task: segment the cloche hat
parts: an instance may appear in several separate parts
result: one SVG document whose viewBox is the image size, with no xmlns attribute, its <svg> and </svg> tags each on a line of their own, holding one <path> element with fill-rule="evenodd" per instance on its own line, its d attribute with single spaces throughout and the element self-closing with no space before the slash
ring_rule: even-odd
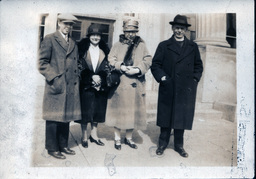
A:
<svg viewBox="0 0 256 179">
<path fill-rule="evenodd" d="M 100 24 L 91 24 L 88 29 L 87 35 L 88 37 L 93 34 L 103 35 L 102 34 L 102 29 Z"/>
</svg>

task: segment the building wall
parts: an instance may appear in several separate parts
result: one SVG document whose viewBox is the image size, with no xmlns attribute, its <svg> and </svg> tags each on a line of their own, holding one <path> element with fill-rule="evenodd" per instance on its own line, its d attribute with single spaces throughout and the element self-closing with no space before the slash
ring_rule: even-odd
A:
<svg viewBox="0 0 256 179">
<path fill-rule="evenodd" d="M 197 98 L 197 102 L 210 103 L 214 103 L 219 102 L 227 104 L 236 104 L 236 49 L 231 49 L 228 44 L 225 38 L 226 28 L 222 27 L 226 25 L 225 14 L 188 14 L 189 19 L 189 23 L 192 23 L 191 31 L 195 32 L 195 42 L 198 43 L 204 67 L 204 70 L 202 78 L 198 86 Z M 160 42 L 169 38 L 172 36 L 171 26 L 168 22 L 173 20 L 176 14 L 147 14 L 139 13 L 134 15 L 139 21 L 139 30 L 138 35 L 144 40 L 151 55 L 153 56 L 157 47 Z M 83 14 L 84 16 L 97 18 L 110 19 L 114 21 L 113 44 L 119 40 L 119 35 L 123 33 L 123 20 L 128 17 L 121 13 L 117 14 Z M 57 14 L 49 14 L 46 18 L 44 35 L 54 32 L 56 30 Z M 147 85 L 146 87 L 148 91 L 158 91 L 158 84 L 154 79 L 150 71 L 146 75 Z M 40 85 L 44 85 L 44 79 L 40 74 Z"/>
</svg>

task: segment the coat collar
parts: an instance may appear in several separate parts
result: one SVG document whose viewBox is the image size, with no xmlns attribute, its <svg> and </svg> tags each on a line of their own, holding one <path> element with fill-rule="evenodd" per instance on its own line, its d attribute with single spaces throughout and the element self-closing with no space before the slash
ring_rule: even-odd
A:
<svg viewBox="0 0 256 179">
<path fill-rule="evenodd" d="M 66 56 L 67 56 L 74 50 L 75 46 L 75 42 L 70 36 L 69 39 L 69 43 L 67 43 L 58 30 L 54 33 L 54 36 L 56 40 L 60 45 L 66 52 Z"/>
<path fill-rule="evenodd" d="M 182 49 L 181 50 L 177 43 L 173 35 L 167 42 L 167 45 L 168 49 L 174 52 L 180 56 L 178 57 L 177 61 L 181 61 L 183 59 L 193 51 L 193 48 L 191 48 L 195 45 L 192 42 L 185 37 L 184 42 Z"/>
<path fill-rule="evenodd" d="M 88 54 L 88 50 L 86 54 L 85 52 L 86 57 L 85 55 L 84 58 L 83 58 L 87 64 L 89 69 L 92 71 L 94 71 L 93 69 L 91 57 L 89 52 Z M 99 68 L 102 63 L 103 59 L 104 61 L 105 56 L 104 52 L 100 49 L 100 53 L 99 58 L 95 72 L 96 74 Z"/>
</svg>

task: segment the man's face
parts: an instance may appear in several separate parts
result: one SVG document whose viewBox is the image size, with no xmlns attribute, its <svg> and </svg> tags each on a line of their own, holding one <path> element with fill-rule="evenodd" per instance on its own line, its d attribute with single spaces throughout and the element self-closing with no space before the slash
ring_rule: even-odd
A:
<svg viewBox="0 0 256 179">
<path fill-rule="evenodd" d="M 69 22 L 65 22 L 59 21 L 61 22 L 58 22 L 59 27 L 61 32 L 65 35 L 69 33 L 70 32 L 73 25 L 73 23 Z"/>
<path fill-rule="evenodd" d="M 135 31 L 125 31 L 124 34 L 125 37 L 129 40 L 133 41 L 135 39 L 136 35 L 137 32 Z"/>
<path fill-rule="evenodd" d="M 101 39 L 101 36 L 97 34 L 94 34 L 90 35 L 89 39 L 90 37 L 90 42 L 94 45 L 96 45 L 94 46 L 98 45 Z"/>
<path fill-rule="evenodd" d="M 187 27 L 182 25 L 173 25 L 172 29 L 174 34 L 174 37 L 177 39 L 183 39 L 185 35 L 186 30 L 187 32 Z"/>
</svg>

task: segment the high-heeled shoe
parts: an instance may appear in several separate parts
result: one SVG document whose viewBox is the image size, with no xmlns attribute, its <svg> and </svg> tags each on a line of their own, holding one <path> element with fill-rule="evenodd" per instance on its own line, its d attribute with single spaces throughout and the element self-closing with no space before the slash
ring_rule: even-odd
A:
<svg viewBox="0 0 256 179">
<path fill-rule="evenodd" d="M 85 142 L 81 137 L 81 143 L 84 148 L 88 148 L 88 141 L 86 140 Z"/>
<path fill-rule="evenodd" d="M 121 141 L 119 140 L 115 140 L 114 146 L 117 150 L 121 150 Z M 118 144 L 117 145 L 117 143 L 118 143 Z"/>
<path fill-rule="evenodd" d="M 132 148 L 137 149 L 138 148 L 136 144 L 132 143 L 131 142 L 131 141 L 125 138 L 124 141 L 125 144 L 130 146 Z"/>
<path fill-rule="evenodd" d="M 89 138 L 91 143 L 93 143 L 93 142 L 97 144 L 98 145 L 102 146 L 106 145 L 102 142 L 101 141 L 100 139 L 96 140 L 90 136 Z"/>
</svg>

